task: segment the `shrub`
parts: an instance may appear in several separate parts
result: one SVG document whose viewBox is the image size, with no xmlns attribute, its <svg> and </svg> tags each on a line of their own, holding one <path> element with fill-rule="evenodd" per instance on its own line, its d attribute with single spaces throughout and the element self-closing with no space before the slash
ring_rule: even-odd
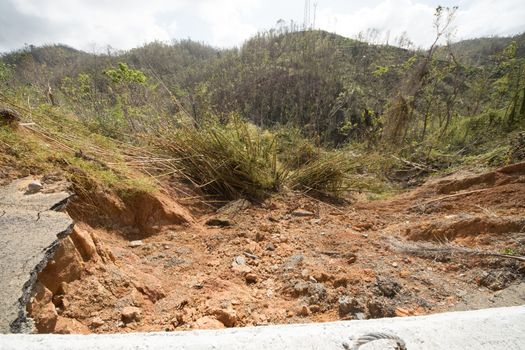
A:
<svg viewBox="0 0 525 350">
<path fill-rule="evenodd" d="M 309 191 L 314 191 L 336 195 L 342 194 L 348 188 L 347 176 L 352 167 L 351 163 L 344 153 L 340 152 L 326 152 L 313 159 L 291 173 L 288 178 L 288 184 L 293 189 L 299 189 Z"/>
<path fill-rule="evenodd" d="M 227 199 L 234 199 L 242 196 L 254 199 L 260 199 L 279 189 L 284 173 L 278 168 L 275 139 L 269 132 L 262 134 L 257 128 L 236 116 L 232 116 L 227 124 L 222 124 L 215 120 L 209 120 L 199 127 L 187 124 L 169 133 L 167 138 L 158 141 L 159 145 L 169 152 L 175 159 L 175 165 L 182 175 L 200 188 L 205 192 Z"/>
</svg>

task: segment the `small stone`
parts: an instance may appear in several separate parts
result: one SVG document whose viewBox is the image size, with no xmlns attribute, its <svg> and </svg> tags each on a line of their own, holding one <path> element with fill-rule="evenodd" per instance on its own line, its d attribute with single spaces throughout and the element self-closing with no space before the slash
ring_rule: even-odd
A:
<svg viewBox="0 0 525 350">
<path fill-rule="evenodd" d="M 342 287 L 346 287 L 348 283 L 348 279 L 346 277 L 342 277 L 337 279 L 333 282 L 334 288 Z"/>
<path fill-rule="evenodd" d="M 246 273 L 245 279 L 248 284 L 252 284 L 257 283 L 257 277 L 256 275 L 252 273 L 248 273 L 247 275 Z"/>
<path fill-rule="evenodd" d="M 141 311 L 139 308 L 135 307 L 126 307 L 122 309 L 121 315 L 122 321 L 127 324 L 135 321 L 139 321 L 141 318 Z"/>
<path fill-rule="evenodd" d="M 349 256 L 348 254 L 347 261 L 346 259 L 347 264 L 352 264 L 356 262 L 357 258 L 358 257 L 354 254 L 350 254 Z"/>
<path fill-rule="evenodd" d="M 395 296 L 401 289 L 401 286 L 395 281 L 391 279 L 387 278 L 381 278 L 377 277 L 376 280 L 376 284 L 381 293 L 385 296 L 391 298 Z"/>
<path fill-rule="evenodd" d="M 234 258 L 234 263 L 238 265 L 244 265 L 246 264 L 246 260 L 244 256 L 240 255 Z"/>
<path fill-rule="evenodd" d="M 105 324 L 105 322 L 101 317 L 97 316 L 92 319 L 90 323 L 90 326 L 94 328 L 97 328 Z"/>
<path fill-rule="evenodd" d="M 318 313 L 320 310 L 321 309 L 319 305 L 315 304 L 313 306 L 312 304 L 309 308 L 312 313 Z"/>
<path fill-rule="evenodd" d="M 284 267 L 285 270 L 290 270 L 295 268 L 300 265 L 301 265 L 304 260 L 304 256 L 300 254 L 297 254 L 292 256 L 285 262 Z"/>
<path fill-rule="evenodd" d="M 399 272 L 399 276 L 403 278 L 406 278 L 410 276 L 411 274 L 409 270 L 402 270 Z"/>
<path fill-rule="evenodd" d="M 248 273 L 252 271 L 251 267 L 247 266 L 246 263 L 246 259 L 244 256 L 240 255 L 236 257 L 235 257 L 233 262 L 232 263 L 232 270 L 235 272 L 239 273 L 244 274 Z"/>
<path fill-rule="evenodd" d="M 142 240 L 135 240 L 130 242 L 129 243 L 129 247 L 133 248 L 141 246 L 144 244 Z"/>
<path fill-rule="evenodd" d="M 204 284 L 197 282 L 199 283 L 195 283 L 193 286 L 193 288 L 198 289 L 202 289 L 204 286 Z"/>
<path fill-rule="evenodd" d="M 297 282 L 293 284 L 292 291 L 292 295 L 296 297 L 300 296 L 305 295 L 308 293 L 308 289 L 309 285 L 307 282 L 303 281 L 297 281 Z"/>
<path fill-rule="evenodd" d="M 246 274 L 251 272 L 252 270 L 252 268 L 246 265 L 243 265 L 233 264 L 232 269 L 235 272 L 241 274 Z"/>
<path fill-rule="evenodd" d="M 212 312 L 212 313 L 217 319 L 219 321 L 225 326 L 228 327 L 234 327 L 237 322 L 237 315 L 234 309 L 230 307 L 229 308 L 223 309 L 217 309 Z"/>
<path fill-rule="evenodd" d="M 355 298 L 354 298 L 347 296 L 341 296 L 338 301 L 338 312 L 340 317 L 347 317 L 350 313 L 354 313 L 363 312 L 364 308 L 361 306 L 359 301 Z"/>
<path fill-rule="evenodd" d="M 273 243 L 272 242 L 268 242 L 265 247 L 266 250 L 269 251 L 274 251 L 275 249 L 275 247 Z"/>
<path fill-rule="evenodd" d="M 399 265 L 395 262 L 394 262 L 390 265 L 393 265 L 391 266 L 397 268 L 398 266 Z"/>
<path fill-rule="evenodd" d="M 362 320 L 366 319 L 366 315 L 362 312 L 357 312 L 359 313 L 355 313 L 354 316 L 355 316 L 357 320 Z"/>
<path fill-rule="evenodd" d="M 255 240 L 256 242 L 260 242 L 264 240 L 265 238 L 265 234 L 259 231 L 260 232 L 257 232 L 255 236 Z"/>
<path fill-rule="evenodd" d="M 290 213 L 294 216 L 299 217 L 304 217 L 315 216 L 315 214 L 313 212 L 302 209 L 297 209 Z"/>
<path fill-rule="evenodd" d="M 383 302 L 379 300 L 369 300 L 367 304 L 367 308 L 370 318 L 378 318 L 391 317 L 395 315 L 394 310 L 393 309 Z"/>
<path fill-rule="evenodd" d="M 395 315 L 398 317 L 405 317 L 410 315 L 411 313 L 410 311 L 404 308 L 398 307 L 395 310 Z"/>
<path fill-rule="evenodd" d="M 307 305 L 303 305 L 297 310 L 296 315 L 299 316 L 305 317 L 310 315 L 310 310 Z"/>
<path fill-rule="evenodd" d="M 193 324 L 193 328 L 200 329 L 220 329 L 225 328 L 224 324 L 212 317 L 208 316 L 204 316 L 196 320 Z"/>
<path fill-rule="evenodd" d="M 43 186 L 41 182 L 37 180 L 34 180 L 27 185 L 27 189 L 26 193 L 31 194 L 33 194 L 39 192 L 41 189 L 42 191 Z"/>
</svg>

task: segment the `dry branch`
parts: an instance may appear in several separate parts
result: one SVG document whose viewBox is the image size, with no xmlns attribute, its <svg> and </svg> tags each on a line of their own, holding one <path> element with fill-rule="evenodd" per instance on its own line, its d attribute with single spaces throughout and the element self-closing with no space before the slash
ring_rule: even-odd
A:
<svg viewBox="0 0 525 350">
<path fill-rule="evenodd" d="M 487 257 L 493 257 L 516 260 L 525 262 L 525 256 L 512 255 L 508 254 L 503 254 L 472 249 L 459 246 L 455 246 L 450 244 L 442 244 L 438 245 L 427 242 L 423 243 L 408 243 L 410 242 L 396 240 L 391 238 L 389 242 L 394 251 L 419 256 L 427 257 L 448 255 L 452 255 L 456 254 L 461 255 Z"/>
</svg>

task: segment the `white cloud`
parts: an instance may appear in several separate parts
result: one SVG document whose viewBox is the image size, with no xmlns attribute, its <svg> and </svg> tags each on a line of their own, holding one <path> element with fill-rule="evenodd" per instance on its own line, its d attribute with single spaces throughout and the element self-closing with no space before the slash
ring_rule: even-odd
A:
<svg viewBox="0 0 525 350">
<path fill-rule="evenodd" d="M 173 39 L 190 37 L 221 47 L 239 45 L 259 30 L 269 29 L 281 18 L 286 20 L 302 18 L 304 0 L 111 0 L 0 0 L 0 51 L 19 48 L 26 43 L 38 45 L 49 43 L 62 43 L 83 49 L 108 45 L 120 49 L 128 49 L 153 40 L 169 41 Z M 317 4 L 316 27 L 354 38 L 360 32 L 373 27 L 383 32 L 379 39 L 384 42 L 389 31 L 390 43 L 405 31 L 416 46 L 428 46 L 434 38 L 433 15 L 437 0 L 316 0 Z M 520 0 L 458 0 L 460 6 L 455 23 L 458 39 L 492 35 L 510 35 L 525 31 L 525 7 Z M 450 5 L 453 0 L 442 0 Z"/>
<path fill-rule="evenodd" d="M 201 2 L 198 13 L 210 25 L 210 29 L 212 33 L 212 43 L 217 46 L 231 46 L 239 43 L 256 33 L 258 29 L 254 26 L 243 21 L 243 17 L 254 11 L 260 3 L 256 0 L 225 0 L 221 1 L 211 0 Z"/>
<path fill-rule="evenodd" d="M 321 28 L 325 28 L 345 36 L 354 37 L 360 32 L 365 32 L 369 29 L 376 29 L 383 33 L 379 40 L 386 41 L 386 36 L 389 34 L 390 41 L 406 32 L 409 38 L 417 44 L 425 46 L 431 44 L 434 35 L 433 26 L 433 16 L 435 9 L 433 6 L 422 4 L 409 0 L 387 0 L 371 7 L 365 6 L 351 13 L 338 13 L 331 9 L 324 9 L 319 15 L 319 23 Z"/>
<path fill-rule="evenodd" d="M 411 40 L 418 46 L 428 47 L 434 40 L 436 33 L 433 25 L 435 5 L 413 0 L 384 0 L 372 6 L 363 6 L 352 12 L 341 13 L 329 7 L 322 8 L 318 15 L 318 23 L 320 28 L 332 31 L 345 36 L 354 37 L 360 32 L 365 32 L 369 29 L 377 29 L 383 33 L 379 39 L 384 41 L 388 31 L 391 40 L 405 32 Z M 453 23 L 456 35 L 453 39 L 458 40 L 475 37 L 497 35 L 503 36 L 516 34 L 525 31 L 525 9 L 520 0 L 501 0 L 497 1 L 487 0 L 476 1 L 472 0 L 461 2 Z"/>
<path fill-rule="evenodd" d="M 467 8 L 460 7 L 457 17 L 457 39 L 463 39 L 484 36 L 490 36 L 495 35 L 504 36 L 518 34 L 525 31 L 525 6 L 521 1 L 511 0 L 501 0 L 497 1 L 485 0 L 480 0 L 476 1 L 472 1 L 472 5 Z"/>
</svg>

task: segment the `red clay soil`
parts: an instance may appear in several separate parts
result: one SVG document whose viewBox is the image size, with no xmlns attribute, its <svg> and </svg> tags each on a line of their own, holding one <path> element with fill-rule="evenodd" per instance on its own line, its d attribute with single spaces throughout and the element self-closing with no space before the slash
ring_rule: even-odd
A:
<svg viewBox="0 0 525 350">
<path fill-rule="evenodd" d="M 40 275 L 29 310 L 40 332 L 71 333 L 96 333 L 181 330 L 327 321 L 427 314 L 441 311 L 521 304 L 525 302 L 525 263 L 514 259 L 457 253 L 433 254 L 401 250 L 399 246 L 430 242 L 441 247 L 465 247 L 483 252 L 525 255 L 525 164 L 480 175 L 455 175 L 431 181 L 419 188 L 384 201 L 355 200 L 353 204 L 341 206 L 327 204 L 297 193 L 287 193 L 270 199 L 261 205 L 251 205 L 245 201 L 238 201 L 217 213 L 191 214 L 166 194 L 120 203 L 109 194 L 99 194 L 97 206 L 103 205 L 109 219 L 102 225 L 78 205 L 70 209 L 77 221 L 74 233 L 63 240 L 54 258 Z"/>
</svg>

